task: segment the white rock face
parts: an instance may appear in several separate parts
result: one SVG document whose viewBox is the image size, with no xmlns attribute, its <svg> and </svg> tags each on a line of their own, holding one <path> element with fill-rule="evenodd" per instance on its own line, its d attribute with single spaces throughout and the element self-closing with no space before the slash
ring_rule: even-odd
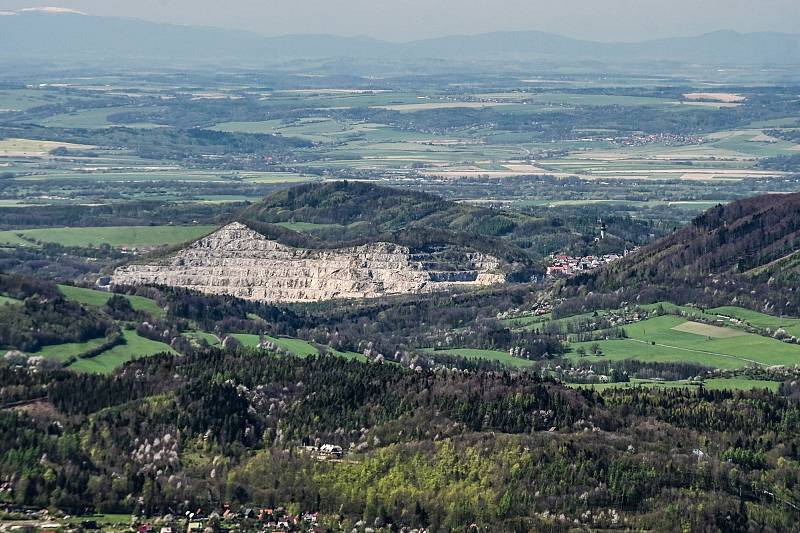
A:
<svg viewBox="0 0 800 533">
<path fill-rule="evenodd" d="M 502 283 L 505 278 L 499 271 L 500 260 L 480 253 L 468 252 L 460 253 L 457 261 L 458 269 L 439 266 L 442 259 L 435 254 L 411 254 L 407 247 L 390 243 L 372 243 L 357 247 L 333 249 L 306 249 L 287 246 L 267 238 L 241 223 L 232 223 L 201 239 L 159 264 L 131 265 L 117 269 L 112 278 L 112 285 L 154 284 L 187 288 L 210 294 L 222 294 L 267 302 L 308 302 L 339 298 L 369 298 L 393 294 L 407 294 L 429 292 L 459 286 L 478 286 Z M 447 262 L 451 264 L 452 254 L 447 252 Z"/>
</svg>

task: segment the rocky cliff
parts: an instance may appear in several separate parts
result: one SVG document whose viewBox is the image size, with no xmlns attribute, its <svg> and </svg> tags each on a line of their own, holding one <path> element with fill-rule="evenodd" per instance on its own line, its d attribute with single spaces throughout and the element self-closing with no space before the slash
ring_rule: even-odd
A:
<svg viewBox="0 0 800 533">
<path fill-rule="evenodd" d="M 322 249 L 294 248 L 269 239 L 240 223 L 232 223 L 197 241 L 170 257 L 151 264 L 136 264 L 116 269 L 111 282 L 117 285 L 155 284 L 188 288 L 211 294 L 225 294 L 247 299 L 269 302 L 307 302 L 338 298 L 370 298 L 384 295 L 421 293 L 461 286 L 477 286 L 503 283 L 504 277 L 499 271 L 500 262 L 496 258 L 479 253 L 449 248 L 414 254 L 406 247 L 391 243 L 379 242 L 350 248 Z"/>
</svg>

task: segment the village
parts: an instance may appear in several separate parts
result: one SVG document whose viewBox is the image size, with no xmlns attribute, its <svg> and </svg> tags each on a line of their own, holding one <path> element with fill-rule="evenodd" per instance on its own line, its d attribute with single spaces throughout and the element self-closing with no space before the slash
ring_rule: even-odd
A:
<svg viewBox="0 0 800 533">
<path fill-rule="evenodd" d="M 68 515 L 58 511 L 41 510 L 7 505 L 0 507 L 0 532 L 33 533 L 85 532 L 90 531 L 141 533 L 212 533 L 237 532 L 280 533 L 321 533 L 325 531 L 357 531 L 367 533 L 377 533 L 385 531 L 399 531 L 405 533 L 427 533 L 427 529 L 398 527 L 380 518 L 368 523 L 363 520 L 353 522 L 336 515 L 324 515 L 318 512 L 296 510 L 284 507 L 268 508 L 244 507 L 235 510 L 225 503 L 220 510 L 209 511 L 199 508 L 194 511 L 160 516 L 95 515 L 77 516 Z"/>
<path fill-rule="evenodd" d="M 546 271 L 547 277 L 567 277 L 589 271 L 618 260 L 634 251 L 635 250 L 626 250 L 621 254 L 608 254 L 596 256 L 591 255 L 585 256 L 554 255 L 549 258 L 549 264 Z"/>
</svg>

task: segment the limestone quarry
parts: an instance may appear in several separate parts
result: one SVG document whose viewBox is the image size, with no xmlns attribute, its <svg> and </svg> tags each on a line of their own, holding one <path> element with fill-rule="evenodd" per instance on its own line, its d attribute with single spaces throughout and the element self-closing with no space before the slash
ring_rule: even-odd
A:
<svg viewBox="0 0 800 533">
<path fill-rule="evenodd" d="M 209 294 L 220 294 L 267 302 L 309 302 L 340 298 L 371 298 L 387 295 L 424 293 L 458 287 L 483 286 L 505 282 L 505 277 L 500 271 L 500 262 L 497 258 L 473 251 L 447 248 L 414 254 L 408 247 L 392 243 L 378 242 L 347 248 L 323 249 L 292 247 L 269 239 L 239 222 L 229 224 L 168 257 L 148 264 L 133 264 L 117 269 L 112 278 L 112 285 L 161 285 L 186 288 Z"/>
</svg>

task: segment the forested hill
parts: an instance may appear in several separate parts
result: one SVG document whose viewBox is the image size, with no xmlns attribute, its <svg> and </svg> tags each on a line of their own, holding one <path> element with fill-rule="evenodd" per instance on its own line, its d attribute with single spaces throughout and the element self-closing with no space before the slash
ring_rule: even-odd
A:
<svg viewBox="0 0 800 533">
<path fill-rule="evenodd" d="M 0 400 L 37 399 L 37 410 L 0 409 L 0 475 L 7 485 L 6 499 L 15 506 L 50 507 L 72 515 L 89 511 L 162 517 L 166 524 L 201 506 L 206 512 L 221 512 L 225 503 L 233 509 L 286 507 L 291 513 L 318 512 L 322 527 L 303 531 L 364 531 L 365 522 L 384 532 L 425 528 L 429 531 L 539 531 L 600 530 L 673 531 L 664 524 L 681 524 L 686 531 L 795 531 L 797 518 L 800 407 L 790 398 L 798 389 L 784 384 L 781 393 L 629 389 L 604 393 L 568 389 L 532 373 L 405 370 L 389 364 L 364 364 L 338 357 L 289 357 L 244 350 L 232 354 L 214 350 L 178 358 L 166 355 L 136 360 L 112 376 L 71 373 L 61 370 L 26 373 L 0 360 Z M 304 446 L 342 445 L 345 458 L 330 461 Z M 251 523 L 240 531 L 263 529 L 263 524 Z"/>
<path fill-rule="evenodd" d="M 313 226 L 345 226 L 340 230 L 343 237 L 354 238 L 399 230 L 411 227 L 427 227 L 455 231 L 463 231 L 488 236 L 504 236 L 513 232 L 519 225 L 534 221 L 532 217 L 508 211 L 501 211 L 465 205 L 443 199 L 433 194 L 391 188 L 361 182 L 339 181 L 320 184 L 310 184 L 279 191 L 250 207 L 240 215 L 239 220 L 272 223 L 305 223 L 313 230 Z"/>
<path fill-rule="evenodd" d="M 694 301 L 698 303 L 735 302 L 768 312 L 794 314 L 800 312 L 800 293 L 796 290 L 800 269 L 800 193 L 784 195 L 765 195 L 717 206 L 700 215 L 684 228 L 606 268 L 570 281 L 569 285 L 603 293 L 620 290 L 627 295 L 633 293 L 646 298 L 652 293 L 659 293 L 682 303 Z"/>
<path fill-rule="evenodd" d="M 304 185 L 277 192 L 241 212 L 235 219 L 268 237 L 293 246 L 317 248 L 339 247 L 381 241 L 397 243 L 419 250 L 445 245 L 469 248 L 498 257 L 517 266 L 514 270 L 530 273 L 542 270 L 536 248 L 529 249 L 525 240 L 532 235 L 560 232 L 562 228 L 554 228 L 545 221 L 521 213 L 469 206 L 446 200 L 431 194 L 385 187 L 359 182 L 338 181 L 321 184 Z"/>
</svg>

